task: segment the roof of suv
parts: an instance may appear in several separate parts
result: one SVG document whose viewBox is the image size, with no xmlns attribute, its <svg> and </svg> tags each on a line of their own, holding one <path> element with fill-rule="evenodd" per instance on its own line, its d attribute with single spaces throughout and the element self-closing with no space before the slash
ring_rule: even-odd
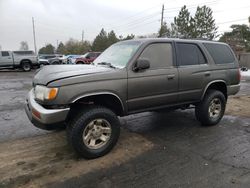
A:
<svg viewBox="0 0 250 188">
<path fill-rule="evenodd" d="M 187 39 L 171 38 L 144 38 L 140 39 L 136 39 L 128 40 L 129 41 L 139 41 L 143 43 L 159 42 L 168 42 L 172 41 L 181 42 L 185 42 L 200 43 L 210 43 L 223 44 L 225 45 L 226 43 L 214 41 L 202 39 Z"/>
</svg>

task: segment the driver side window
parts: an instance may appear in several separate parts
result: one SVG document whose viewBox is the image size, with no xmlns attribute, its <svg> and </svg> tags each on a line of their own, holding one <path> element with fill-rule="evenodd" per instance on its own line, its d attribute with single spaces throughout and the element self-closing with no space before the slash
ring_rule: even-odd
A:
<svg viewBox="0 0 250 188">
<path fill-rule="evenodd" d="M 10 56 L 8 51 L 2 51 L 2 55 L 3 57 L 6 56 Z"/>
<path fill-rule="evenodd" d="M 170 43 L 153 43 L 155 44 L 150 44 L 150 45 L 146 47 L 142 53 L 139 58 L 148 59 L 150 63 L 150 69 L 160 69 L 170 67 L 174 66 L 173 65 L 172 46 Z"/>
</svg>

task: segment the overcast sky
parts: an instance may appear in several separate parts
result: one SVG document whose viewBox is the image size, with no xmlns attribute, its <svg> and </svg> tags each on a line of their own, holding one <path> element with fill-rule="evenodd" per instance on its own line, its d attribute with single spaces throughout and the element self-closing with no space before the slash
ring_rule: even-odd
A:
<svg viewBox="0 0 250 188">
<path fill-rule="evenodd" d="M 138 35 L 142 35 L 156 33 L 160 26 L 161 4 L 165 5 L 164 18 L 167 23 L 171 23 L 183 5 L 186 5 L 192 14 L 195 12 L 197 5 L 206 5 L 212 8 L 214 12 L 214 17 L 219 28 L 219 32 L 230 31 L 230 25 L 235 24 L 248 24 L 248 16 L 250 16 L 250 0 L 244 0 L 231 1 L 225 0 L 189 0 L 187 1 L 181 0 L 95 0 L 0 0 L 0 45 L 3 50 L 18 50 L 20 46 L 20 41 L 27 41 L 30 49 L 34 49 L 32 27 L 32 17 L 34 17 L 37 42 L 38 49 L 47 43 L 51 43 L 56 46 L 57 40 L 65 42 L 70 38 L 81 40 L 82 29 L 84 32 L 84 39 L 92 42 L 94 38 L 100 31 L 102 27 L 107 31 L 114 30 L 117 36 L 121 35 L 125 36 L 131 33 Z"/>
</svg>

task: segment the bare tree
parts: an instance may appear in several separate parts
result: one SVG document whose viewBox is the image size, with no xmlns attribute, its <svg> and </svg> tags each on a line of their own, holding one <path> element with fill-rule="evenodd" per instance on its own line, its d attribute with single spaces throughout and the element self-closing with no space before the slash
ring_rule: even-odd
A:
<svg viewBox="0 0 250 188">
<path fill-rule="evenodd" d="M 21 41 L 20 44 L 20 50 L 28 50 L 29 49 L 27 41 Z"/>
</svg>

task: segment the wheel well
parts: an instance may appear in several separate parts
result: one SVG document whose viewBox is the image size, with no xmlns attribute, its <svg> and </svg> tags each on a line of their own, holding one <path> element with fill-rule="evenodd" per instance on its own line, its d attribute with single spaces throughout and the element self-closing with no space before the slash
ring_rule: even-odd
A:
<svg viewBox="0 0 250 188">
<path fill-rule="evenodd" d="M 102 95 L 97 95 L 84 97 L 80 99 L 79 99 L 72 104 L 73 110 L 75 106 L 76 107 L 78 108 L 80 105 L 80 108 L 85 106 L 88 105 L 92 105 L 92 104 L 104 106 L 104 107 L 108 108 L 114 112 L 115 114 L 120 116 L 123 115 L 124 111 L 123 105 L 119 98 L 113 95 L 109 94 L 100 94 Z"/>
<path fill-rule="evenodd" d="M 29 63 L 31 66 L 32 62 L 28 59 L 24 59 L 22 60 L 21 60 L 20 64 L 22 65 L 24 63 Z"/>
<path fill-rule="evenodd" d="M 207 88 L 205 93 L 209 90 L 213 89 L 216 90 L 221 91 L 224 95 L 227 100 L 227 88 L 225 83 L 223 82 L 216 82 L 211 84 L 210 84 L 208 88 Z"/>
<path fill-rule="evenodd" d="M 82 61 L 77 61 L 76 64 L 84 64 L 84 62 Z"/>
</svg>

